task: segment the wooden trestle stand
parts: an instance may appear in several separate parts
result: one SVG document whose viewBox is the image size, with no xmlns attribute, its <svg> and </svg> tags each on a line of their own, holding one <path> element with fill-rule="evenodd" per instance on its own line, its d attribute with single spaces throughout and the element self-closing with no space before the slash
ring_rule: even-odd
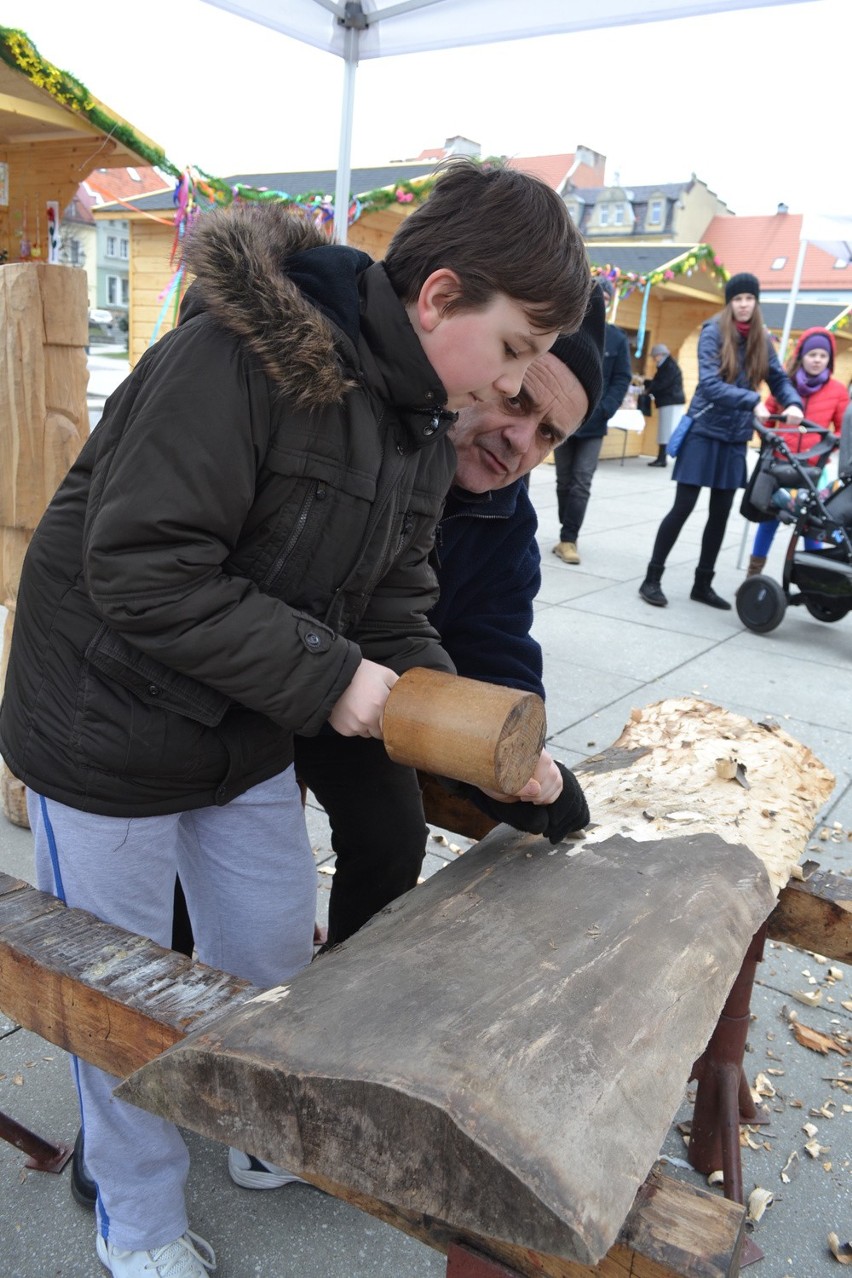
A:
<svg viewBox="0 0 852 1278">
<path fill-rule="evenodd" d="M 239 1144 L 447 1253 L 450 1278 L 734 1278 L 741 1265 L 744 1221 L 739 1160 L 723 1128 L 731 1113 L 708 1104 L 704 1145 L 725 1162 L 727 1199 L 664 1177 L 654 1163 L 692 1072 L 705 1092 L 720 1013 L 737 1019 L 736 1044 L 723 1043 L 716 1077 L 736 1108 L 742 1080 L 742 1009 L 728 1004 L 762 926 L 796 945 L 828 919 L 819 950 L 849 961 L 849 900 L 821 900 L 787 884 L 833 779 L 812 755 L 774 725 L 756 723 L 686 698 L 638 710 L 616 744 L 578 768 L 595 824 L 558 846 L 502 826 L 285 985 L 265 992 L 112 928 L 13 880 L 0 881 L 0 1008 L 22 1024 L 124 1079 L 118 1095 L 223 1143 Z"/>
</svg>

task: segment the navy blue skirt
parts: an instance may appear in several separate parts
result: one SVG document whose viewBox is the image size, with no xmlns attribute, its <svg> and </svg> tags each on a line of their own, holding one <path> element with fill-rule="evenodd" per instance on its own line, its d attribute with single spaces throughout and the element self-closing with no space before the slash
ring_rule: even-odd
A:
<svg viewBox="0 0 852 1278">
<path fill-rule="evenodd" d="M 676 457 L 671 479 L 685 484 L 718 489 L 737 489 L 745 486 L 747 478 L 746 455 L 747 443 L 729 443 L 697 435 L 692 428 L 688 433 Z"/>
</svg>

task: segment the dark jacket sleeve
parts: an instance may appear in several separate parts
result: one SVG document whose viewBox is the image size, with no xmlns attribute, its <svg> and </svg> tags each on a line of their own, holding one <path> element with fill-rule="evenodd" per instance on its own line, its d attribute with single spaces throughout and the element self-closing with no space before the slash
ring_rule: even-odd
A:
<svg viewBox="0 0 852 1278">
<path fill-rule="evenodd" d="M 785 408 L 795 405 L 802 409 L 802 401 L 791 381 L 779 360 L 772 342 L 767 338 L 769 366 L 766 380 L 775 400 Z"/>
<path fill-rule="evenodd" d="M 721 335 L 719 327 L 715 322 L 708 322 L 703 326 L 698 343 L 699 385 L 702 401 L 728 410 L 753 410 L 761 400 L 759 392 L 724 380 L 721 375 Z"/>
<path fill-rule="evenodd" d="M 460 675 L 537 693 L 543 697 L 541 647 L 530 633 L 533 621 L 533 602 L 541 584 L 540 555 L 535 535 L 537 527 L 535 511 L 524 486 L 520 484 L 514 514 L 505 520 L 464 519 L 450 548 L 441 552 L 438 576 L 441 592 L 439 603 L 430 616 Z"/>
<path fill-rule="evenodd" d="M 610 375 L 604 387 L 602 397 L 597 411 L 607 422 L 620 407 L 631 381 L 631 367 L 628 341 L 625 335 L 615 326 L 607 325 L 606 344 L 612 348 L 612 358 L 610 364 Z"/>
<path fill-rule="evenodd" d="M 156 374 L 134 383 L 135 398 L 123 432 L 112 452 L 96 460 L 84 543 L 84 573 L 90 597 L 105 621 L 138 649 L 293 730 L 315 731 L 348 685 L 361 658 L 357 646 L 223 567 L 239 538 L 254 499 L 258 462 L 267 448 L 270 417 L 267 379 L 247 367 L 237 343 L 210 325 L 204 330 L 178 331 L 156 360 Z M 195 366 L 206 369 L 204 378 L 193 374 Z"/>
</svg>

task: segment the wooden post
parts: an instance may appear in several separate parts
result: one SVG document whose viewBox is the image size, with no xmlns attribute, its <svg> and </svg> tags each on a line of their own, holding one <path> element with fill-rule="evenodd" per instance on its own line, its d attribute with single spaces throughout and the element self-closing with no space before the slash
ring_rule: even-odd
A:
<svg viewBox="0 0 852 1278">
<path fill-rule="evenodd" d="M 543 700 L 535 694 L 423 668 L 414 668 L 404 673 L 391 690 L 384 712 L 383 735 L 388 755 L 397 762 L 508 795 L 517 793 L 532 776 L 544 743 L 546 724 Z"/>
<path fill-rule="evenodd" d="M 4 266 L 0 272 L 0 434 L 4 461 L 0 474 L 0 601 L 8 610 L 0 662 L 0 688 L 4 682 L 22 562 L 34 528 L 88 435 L 86 348 L 88 338 L 86 273 L 70 267 L 27 262 Z M 27 826 L 23 786 L 3 764 L 1 786 L 4 815 L 15 824 Z"/>
</svg>

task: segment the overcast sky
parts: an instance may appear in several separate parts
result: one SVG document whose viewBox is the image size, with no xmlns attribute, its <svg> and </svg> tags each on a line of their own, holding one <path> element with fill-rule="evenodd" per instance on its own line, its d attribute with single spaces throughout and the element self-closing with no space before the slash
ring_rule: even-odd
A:
<svg viewBox="0 0 852 1278">
<path fill-rule="evenodd" d="M 358 67 L 352 163 L 364 165 L 411 157 L 457 133 L 481 142 L 483 154 L 530 155 L 573 151 L 580 142 L 608 156 L 607 179 L 628 185 L 686 180 L 693 171 L 737 213 L 772 213 L 782 201 L 794 212 L 852 213 L 852 181 L 844 91 L 852 1 L 808 0 L 769 8 L 365 62 Z M 336 167 L 343 61 L 196 0 L 149 0 L 136 4 L 83 0 L 0 0 L 0 25 L 24 29 L 44 57 L 72 73 L 109 107 L 159 144 L 176 166 L 196 165 L 215 175 Z"/>
</svg>

